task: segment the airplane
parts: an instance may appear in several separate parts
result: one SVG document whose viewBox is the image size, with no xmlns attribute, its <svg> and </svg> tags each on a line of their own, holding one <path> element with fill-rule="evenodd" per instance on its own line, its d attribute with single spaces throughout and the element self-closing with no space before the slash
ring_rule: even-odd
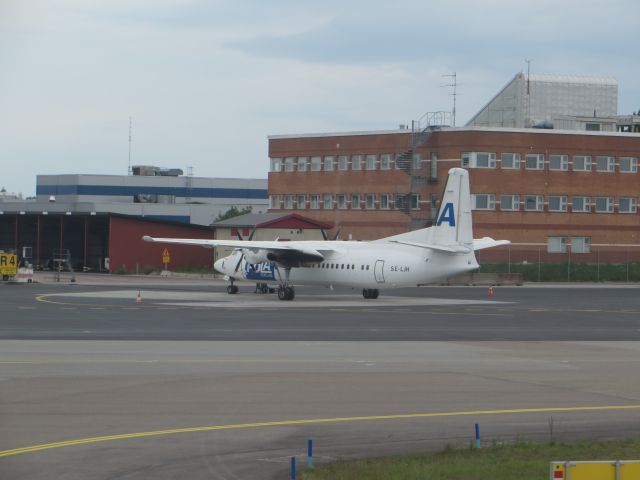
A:
<svg viewBox="0 0 640 480">
<path fill-rule="evenodd" d="M 213 267 L 231 281 L 226 292 L 233 294 L 239 292 L 235 280 L 246 279 L 264 282 L 277 282 L 279 300 L 293 300 L 295 296 L 295 285 L 345 286 L 361 288 L 364 299 L 378 299 L 380 289 L 423 285 L 479 268 L 474 251 L 509 244 L 509 240 L 495 240 L 489 237 L 473 240 L 471 202 L 468 171 L 461 168 L 451 168 L 449 172 L 441 206 L 434 226 L 372 241 L 285 241 L 220 240 L 142 237 L 146 242 L 193 245 L 204 247 L 230 247 L 234 249 L 230 255 L 216 261 Z"/>
</svg>

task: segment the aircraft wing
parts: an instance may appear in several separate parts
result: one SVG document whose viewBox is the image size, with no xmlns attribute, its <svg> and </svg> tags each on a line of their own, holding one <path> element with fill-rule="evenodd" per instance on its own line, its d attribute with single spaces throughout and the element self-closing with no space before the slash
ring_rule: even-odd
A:
<svg viewBox="0 0 640 480">
<path fill-rule="evenodd" d="M 175 244 L 190 245 L 212 248 L 218 247 L 239 248 L 255 252 L 264 251 L 274 254 L 274 259 L 286 263 L 296 263 L 301 261 L 308 262 L 320 262 L 325 259 L 323 253 L 328 253 L 337 251 L 337 249 L 330 245 L 333 242 L 329 242 L 263 241 L 235 240 L 199 239 L 169 238 L 156 238 L 144 235 L 143 240 L 147 242 Z"/>
<path fill-rule="evenodd" d="M 473 247 L 474 251 L 498 246 L 507 245 L 511 243 L 509 240 L 495 240 L 490 237 L 484 237 L 480 239 L 473 239 Z"/>
</svg>

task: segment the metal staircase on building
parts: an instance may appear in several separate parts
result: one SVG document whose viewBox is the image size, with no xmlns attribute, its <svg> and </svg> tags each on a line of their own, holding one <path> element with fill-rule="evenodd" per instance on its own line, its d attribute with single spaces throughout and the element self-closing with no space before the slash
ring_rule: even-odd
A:
<svg viewBox="0 0 640 480">
<path fill-rule="evenodd" d="M 396 157 L 396 168 L 405 172 L 410 177 L 409 192 L 396 193 L 396 208 L 408 215 L 410 219 L 410 229 L 412 230 L 428 227 L 433 223 L 437 208 L 437 198 L 432 194 L 429 200 L 426 200 L 427 192 L 427 185 L 438 184 L 437 167 L 437 158 L 435 154 L 431 154 L 431 158 L 427 161 L 419 157 L 415 150 L 427 144 L 430 137 L 433 132 L 451 124 L 451 112 L 441 112 L 428 112 L 416 121 L 412 121 L 411 136 L 411 147 Z M 430 208 L 422 208 L 428 203 L 430 204 Z M 411 207 L 417 203 L 417 208 Z"/>
</svg>

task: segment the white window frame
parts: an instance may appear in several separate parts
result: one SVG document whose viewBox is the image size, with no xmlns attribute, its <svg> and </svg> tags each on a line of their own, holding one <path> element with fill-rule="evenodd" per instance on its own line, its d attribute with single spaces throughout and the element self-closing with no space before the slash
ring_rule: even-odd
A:
<svg viewBox="0 0 640 480">
<path fill-rule="evenodd" d="M 548 198 L 548 212 L 567 212 L 568 200 L 567 196 L 563 195 L 549 195 Z M 556 209 L 552 204 L 552 199 L 558 199 L 559 206 Z"/>
<path fill-rule="evenodd" d="M 308 161 L 308 157 L 298 157 L 297 162 L 297 171 L 300 172 L 305 172 L 307 171 Z"/>
<path fill-rule="evenodd" d="M 365 209 L 370 210 L 371 210 L 375 209 L 376 199 L 376 194 L 372 193 L 367 193 L 365 196 Z"/>
<path fill-rule="evenodd" d="M 408 195 L 409 194 L 403 194 L 399 193 L 395 195 L 394 206 L 394 208 L 400 210 L 405 211 L 408 205 L 409 200 Z"/>
<path fill-rule="evenodd" d="M 412 170 L 416 171 L 421 169 L 422 165 L 422 162 L 421 155 L 422 154 L 416 153 L 412 155 L 412 161 L 411 166 Z"/>
<path fill-rule="evenodd" d="M 637 213 L 637 197 L 620 197 L 619 199 L 618 212 L 622 214 L 633 214 Z M 628 207 L 623 209 L 623 202 L 628 203 Z"/>
<path fill-rule="evenodd" d="M 535 154 L 526 154 L 524 162 L 526 170 L 544 170 L 544 162 L 545 158 L 544 154 L 539 153 Z M 536 163 L 533 167 L 528 165 L 529 159 Z"/>
<path fill-rule="evenodd" d="M 572 161 L 572 167 L 573 171 L 584 172 L 592 172 L 592 157 L 583 155 L 574 155 Z M 583 162 L 583 168 L 576 168 L 576 161 L 580 161 Z"/>
<path fill-rule="evenodd" d="M 528 195 L 524 195 L 524 211 L 531 212 L 542 212 L 544 209 L 544 196 L 542 195 L 526 194 Z M 528 206 L 532 200 L 533 202 L 533 207 Z"/>
<path fill-rule="evenodd" d="M 387 170 L 391 169 L 391 154 L 381 154 L 380 157 L 380 170 Z"/>
<path fill-rule="evenodd" d="M 318 156 L 315 156 L 311 157 L 311 171 L 321 171 L 323 166 L 322 159 L 322 157 Z"/>
<path fill-rule="evenodd" d="M 348 156 L 346 155 L 342 155 L 338 156 L 338 170 L 341 171 L 347 171 L 348 169 Z"/>
<path fill-rule="evenodd" d="M 334 169 L 335 157 L 333 156 L 325 156 L 323 159 L 323 170 L 326 171 L 333 171 Z"/>
<path fill-rule="evenodd" d="M 520 157 L 520 153 L 504 152 L 501 155 L 501 168 L 511 170 L 517 170 L 521 168 L 520 166 L 521 162 Z M 512 166 L 505 166 L 505 156 L 511 156 L 511 160 Z"/>
<path fill-rule="evenodd" d="M 547 239 L 547 253 L 567 253 L 567 237 L 563 236 L 548 236 Z"/>
<path fill-rule="evenodd" d="M 284 171 L 287 172 L 294 172 L 295 170 L 295 157 L 286 157 L 284 161 Z"/>
<path fill-rule="evenodd" d="M 270 195 L 269 197 L 270 203 L 270 207 L 268 208 L 275 209 L 280 209 L 281 207 L 280 203 L 281 201 L 281 196 L 279 195 Z"/>
<path fill-rule="evenodd" d="M 352 170 L 362 170 L 362 155 L 353 155 L 351 159 L 352 163 Z"/>
<path fill-rule="evenodd" d="M 496 168 L 496 154 L 491 152 L 463 152 L 461 158 L 461 164 L 463 168 Z M 485 155 L 486 159 L 487 165 L 480 164 L 485 162 Z"/>
<path fill-rule="evenodd" d="M 591 253 L 591 237 L 571 237 L 571 254 L 586 254 Z"/>
<path fill-rule="evenodd" d="M 320 208 L 320 195 L 318 194 L 311 194 L 310 197 L 310 209 L 316 210 Z"/>
<path fill-rule="evenodd" d="M 420 195 L 418 194 L 411 194 L 409 198 L 410 206 L 411 210 L 419 210 L 420 208 Z"/>
<path fill-rule="evenodd" d="M 297 194 L 296 197 L 296 208 L 299 209 L 306 209 L 307 207 L 307 195 L 305 194 Z"/>
<path fill-rule="evenodd" d="M 323 202 L 323 209 L 326 210 L 332 210 L 334 206 L 333 198 L 333 194 L 329 193 L 324 193 L 322 198 Z"/>
<path fill-rule="evenodd" d="M 613 173 L 615 170 L 615 158 L 612 156 L 596 156 L 596 172 L 606 172 Z M 604 169 L 601 169 L 601 166 L 604 166 Z M 601 165 L 602 162 L 605 165 Z"/>
<path fill-rule="evenodd" d="M 590 213 L 591 211 L 591 197 L 589 196 L 573 196 L 571 200 L 571 205 L 573 214 L 574 213 Z M 582 199 L 583 205 L 582 209 L 576 209 L 575 205 L 575 201 L 578 199 Z"/>
<path fill-rule="evenodd" d="M 382 193 L 381 195 L 380 193 L 380 201 L 379 205 L 380 209 L 386 210 L 390 209 L 391 201 L 391 194 L 386 193 Z"/>
<path fill-rule="evenodd" d="M 361 209 L 361 197 L 359 193 L 353 193 L 351 196 L 350 203 L 351 209 L 357 209 L 357 210 Z"/>
<path fill-rule="evenodd" d="M 638 169 L 638 158 L 634 157 L 619 157 L 619 173 L 637 173 Z M 623 162 L 629 163 L 629 169 L 623 169 Z"/>
<path fill-rule="evenodd" d="M 290 210 L 293 209 L 293 201 L 294 195 L 290 194 L 285 194 L 284 197 L 283 201 L 284 205 L 283 204 L 284 209 Z"/>
<path fill-rule="evenodd" d="M 377 160 L 376 155 L 368 154 L 365 157 L 365 169 L 368 170 L 376 170 L 376 162 Z"/>
<path fill-rule="evenodd" d="M 614 213 L 614 198 L 609 196 L 605 197 L 599 196 L 595 198 L 594 207 L 595 213 Z M 604 205 L 601 204 L 604 202 Z"/>
<path fill-rule="evenodd" d="M 500 211 L 520 211 L 520 198 L 519 194 L 500 194 Z M 502 200 L 509 201 L 509 206 L 504 206 Z"/>
<path fill-rule="evenodd" d="M 472 210 L 479 210 L 490 211 L 495 210 L 495 194 L 482 193 L 482 194 L 471 194 L 472 206 Z M 485 197 L 487 207 L 478 207 L 479 201 L 484 197 Z"/>
<path fill-rule="evenodd" d="M 271 172 L 281 172 L 282 170 L 282 158 L 271 158 Z"/>
<path fill-rule="evenodd" d="M 342 210 L 346 210 L 348 206 L 347 198 L 347 194 L 337 194 L 336 197 L 336 208 Z"/>
<path fill-rule="evenodd" d="M 568 155 L 562 154 L 550 154 L 549 157 L 549 171 L 568 171 Z M 554 167 L 552 163 L 553 160 L 559 160 L 559 168 Z"/>
</svg>

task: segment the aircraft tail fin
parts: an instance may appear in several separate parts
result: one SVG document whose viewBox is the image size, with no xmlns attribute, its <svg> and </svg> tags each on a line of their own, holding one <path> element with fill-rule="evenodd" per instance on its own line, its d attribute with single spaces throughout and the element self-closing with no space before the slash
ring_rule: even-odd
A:
<svg viewBox="0 0 640 480">
<path fill-rule="evenodd" d="M 461 168 L 451 168 L 449 172 L 440 208 L 437 215 L 435 224 L 432 228 L 431 244 L 439 245 L 464 245 L 473 248 L 473 239 L 471 205 L 471 199 L 468 172 Z"/>
</svg>

